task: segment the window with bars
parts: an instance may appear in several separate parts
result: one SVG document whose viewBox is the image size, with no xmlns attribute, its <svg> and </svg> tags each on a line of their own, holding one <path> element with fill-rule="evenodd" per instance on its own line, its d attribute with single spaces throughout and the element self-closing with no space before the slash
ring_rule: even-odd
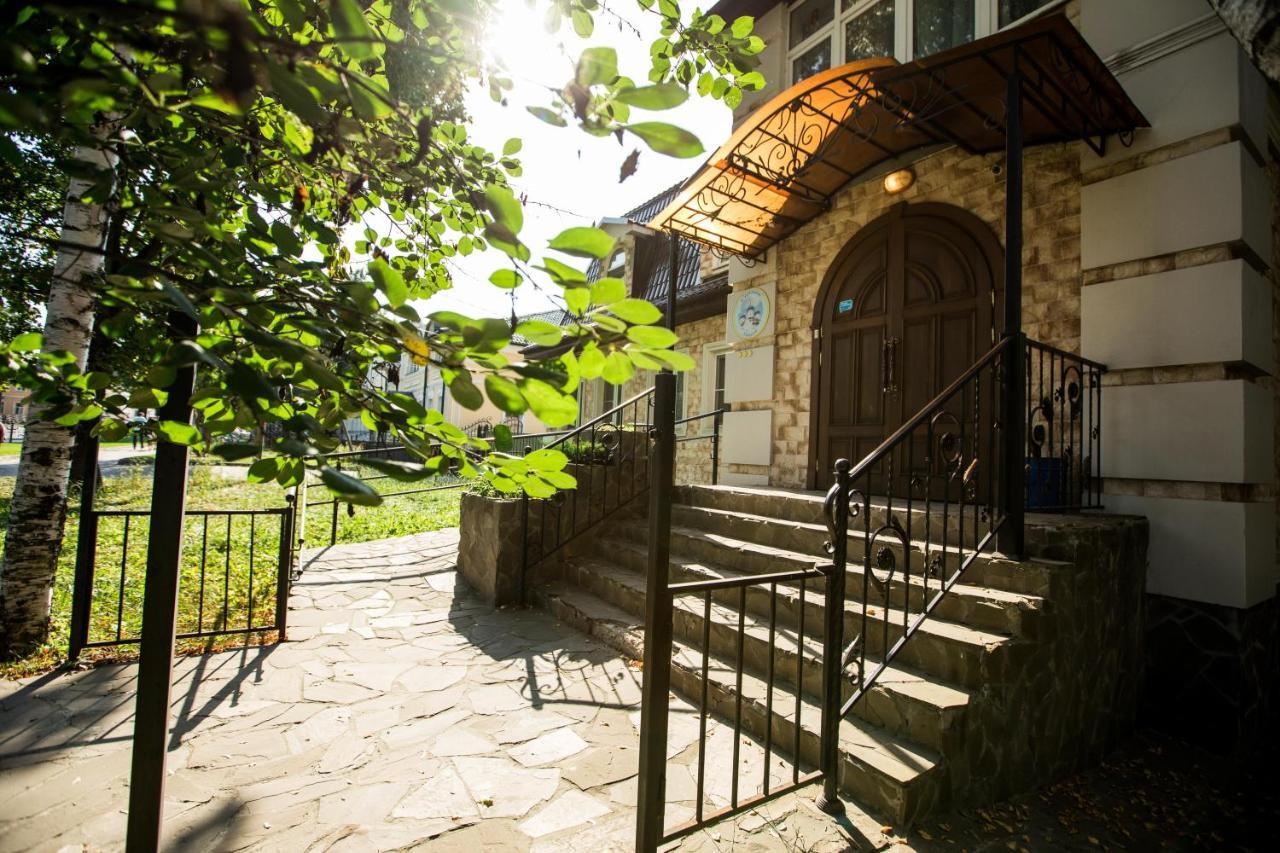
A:
<svg viewBox="0 0 1280 853">
<path fill-rule="evenodd" d="M 903 61 L 927 56 L 1007 27 L 1048 8 L 1062 5 L 1063 0 L 802 0 L 791 5 L 787 18 L 787 43 L 793 83 L 840 64 L 876 57 L 893 57 Z"/>
</svg>

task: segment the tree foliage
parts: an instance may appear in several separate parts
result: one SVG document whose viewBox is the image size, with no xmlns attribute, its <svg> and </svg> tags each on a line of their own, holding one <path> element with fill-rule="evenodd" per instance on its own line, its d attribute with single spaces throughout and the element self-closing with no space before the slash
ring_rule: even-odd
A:
<svg viewBox="0 0 1280 853">
<path fill-rule="evenodd" d="M 598 376 L 617 382 L 637 369 L 692 367 L 654 325 L 660 314 L 608 279 L 589 285 L 578 259 L 607 258 L 613 241 L 595 229 L 569 229 L 539 258 L 520 240 L 524 213 L 509 181 L 520 174 L 518 139 L 495 153 L 471 142 L 461 93 L 480 80 L 499 101 L 511 86 L 502 69 L 478 62 L 473 45 L 501 2 L 453 0 L 97 0 L 0 5 L 1 155 L 11 158 L 37 150 L 101 144 L 93 132 L 109 119 L 117 174 L 99 176 L 85 198 L 111 204 L 115 236 L 106 247 L 109 271 L 97 285 L 102 336 L 131 342 L 149 357 L 137 369 L 79 371 L 65 354 L 43 350 L 38 334 L 21 334 L 0 348 L 0 379 L 30 387 L 60 424 L 100 418 L 98 432 L 109 439 L 125 432 L 125 407 L 158 407 L 178 365 L 197 364 L 196 425 L 159 423 L 162 437 L 232 458 L 265 456 L 253 476 L 292 486 L 313 465 L 331 488 L 355 501 L 377 501 L 366 486 L 318 460 L 336 445 L 336 428 L 349 416 L 394 435 L 423 458 L 400 473 L 417 478 L 446 468 L 485 475 L 500 490 L 543 494 L 566 484 L 558 458 L 512 457 L 466 435 L 406 394 L 379 390 L 366 381 L 371 366 L 406 353 L 439 366 L 457 403 L 478 408 L 485 395 L 507 413 L 530 411 L 551 427 L 573 422 L 579 382 Z M 573 76 L 537 115 L 593 135 L 633 136 L 657 152 L 688 158 L 702 153 L 701 144 L 683 129 L 632 114 L 676 106 L 693 81 L 729 104 L 764 82 L 751 67 L 762 45 L 749 21 L 683 13 L 673 0 L 637 3 L 664 20 L 644 86 L 620 74 L 613 50 L 595 46 L 583 52 Z M 520 330 L 548 354 L 516 361 L 502 354 L 515 330 L 505 321 L 441 311 L 424 319 L 413 304 L 450 285 L 446 259 L 494 249 L 505 259 L 490 280 L 496 288 L 513 288 L 539 268 L 556 283 L 573 320 L 566 326 Z M 602 11 L 595 0 L 547 0 L 548 23 L 589 34 Z M 164 319 L 175 311 L 197 320 L 199 333 L 174 339 Z M 280 435 L 263 445 L 234 441 L 239 429 Z M 56 249 L 56 238 L 44 233 L 40 245 Z"/>
</svg>

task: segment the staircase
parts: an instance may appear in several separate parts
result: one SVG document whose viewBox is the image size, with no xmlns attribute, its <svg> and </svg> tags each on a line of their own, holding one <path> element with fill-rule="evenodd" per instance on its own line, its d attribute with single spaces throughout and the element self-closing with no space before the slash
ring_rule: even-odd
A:
<svg viewBox="0 0 1280 853">
<path fill-rule="evenodd" d="M 977 559 L 841 724 L 839 782 L 844 794 L 883 819 L 902 825 L 944 807 L 988 801 L 1054 778 L 1094 760 L 1129 726 L 1136 700 L 1146 523 L 1116 516 L 1027 516 L 1028 558 L 1017 563 L 992 554 Z M 818 579 L 803 598 L 797 583 L 779 586 L 774 636 L 770 630 L 771 598 L 767 584 L 714 596 L 707 625 L 702 597 L 675 598 L 672 688 L 696 705 L 703 694 L 703 645 L 709 646 L 706 692 L 712 713 L 732 719 L 737 701 L 736 659 L 743 656 L 742 713 L 744 731 L 762 740 L 771 717 L 772 740 L 784 754 L 798 741 L 801 765 L 808 769 L 818 765 L 824 584 Z M 671 583 L 808 569 L 825 560 L 821 494 L 729 486 L 677 487 L 671 534 Z M 615 515 L 569 550 L 535 594 L 557 617 L 637 659 L 642 656 L 648 526 L 641 506 Z M 845 608 L 845 639 L 859 633 L 862 581 L 860 532 L 851 532 Z M 887 587 L 888 610 L 918 612 L 927 594 L 919 577 Z M 900 617 L 896 633 L 868 632 L 867 671 L 902 633 Z M 887 517 L 883 504 L 873 505 L 872 529 Z M 776 701 L 769 702 L 767 674 L 771 664 L 774 673 Z M 930 519 L 936 530 L 960 523 L 953 517 Z M 857 670 L 844 682 L 845 697 L 853 693 Z M 924 510 L 915 509 L 911 521 L 923 530 Z M 926 546 L 912 537 L 917 560 Z M 802 619 L 804 643 L 796 641 Z"/>
</svg>

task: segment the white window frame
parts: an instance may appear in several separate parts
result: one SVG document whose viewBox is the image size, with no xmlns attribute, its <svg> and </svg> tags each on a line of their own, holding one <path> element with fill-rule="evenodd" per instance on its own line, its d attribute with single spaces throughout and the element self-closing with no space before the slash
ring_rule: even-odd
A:
<svg viewBox="0 0 1280 853">
<path fill-rule="evenodd" d="M 861 0 L 846 11 L 841 11 L 842 0 L 831 0 L 834 13 L 832 21 L 821 30 L 793 47 L 786 49 L 786 73 L 792 84 L 800 81 L 792 79 L 794 61 L 827 39 L 831 46 L 832 68 L 845 64 L 845 23 L 867 11 L 882 0 Z M 1002 27 L 998 27 L 999 11 L 999 0 L 972 0 L 975 6 L 974 25 L 974 39 L 981 38 L 1002 29 L 1013 27 L 1063 6 L 1068 0 L 1051 0 L 1030 13 Z M 913 27 L 915 0 L 883 0 L 895 4 L 894 58 L 901 62 L 910 61 L 914 56 Z M 789 44 L 791 12 L 805 0 L 796 0 L 787 4 L 783 18 L 782 44 Z"/>
<path fill-rule="evenodd" d="M 696 415 L 711 411 L 715 404 L 715 374 L 717 358 L 722 355 L 726 356 L 733 351 L 731 344 L 725 341 L 706 344 L 703 349 L 701 384 L 701 406 Z M 711 418 L 706 418 L 699 424 L 699 433 L 710 433 L 713 427 Z"/>
</svg>

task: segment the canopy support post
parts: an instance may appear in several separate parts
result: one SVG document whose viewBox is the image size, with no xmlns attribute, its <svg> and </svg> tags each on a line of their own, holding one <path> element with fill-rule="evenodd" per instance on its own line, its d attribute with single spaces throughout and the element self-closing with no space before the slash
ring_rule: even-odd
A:
<svg viewBox="0 0 1280 853">
<path fill-rule="evenodd" d="M 1006 158 L 1004 314 L 1004 335 L 1013 339 L 1004 351 L 1001 424 L 1003 428 L 1002 453 L 1003 457 L 1001 498 L 1003 521 L 998 537 L 998 549 L 1007 556 L 1022 557 L 1024 550 L 1024 492 L 1025 444 L 1024 401 L 1025 391 L 1022 325 L 1023 169 L 1022 84 L 1019 62 L 1019 51 L 1015 50 L 1013 66 L 1007 78 L 1006 109 Z"/>
</svg>

